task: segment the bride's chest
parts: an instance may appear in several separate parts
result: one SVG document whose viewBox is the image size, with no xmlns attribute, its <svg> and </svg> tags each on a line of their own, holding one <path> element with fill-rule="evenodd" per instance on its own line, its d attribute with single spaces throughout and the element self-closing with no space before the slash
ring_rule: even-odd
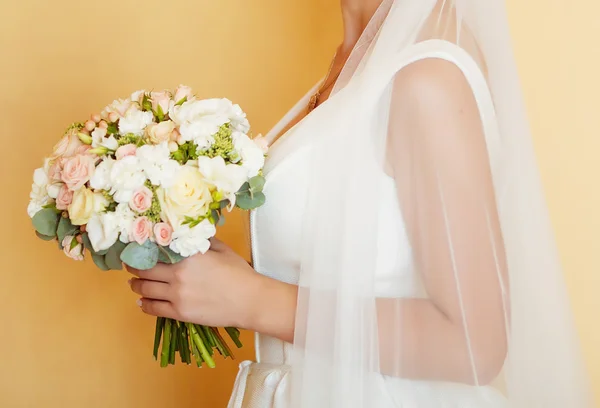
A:
<svg viewBox="0 0 600 408">
<path fill-rule="evenodd" d="M 310 250 L 311 241 L 309 236 L 303 236 L 304 225 L 310 221 L 304 217 L 310 186 L 311 144 L 293 144 L 288 140 L 282 140 L 276 147 L 266 165 L 266 182 L 264 192 L 267 198 L 266 203 L 251 214 L 251 224 L 252 246 L 254 266 L 260 273 L 287 283 L 297 283 L 301 269 L 303 251 Z M 376 289 L 379 296 L 423 296 L 423 289 L 413 268 L 411 251 L 398 203 L 394 182 L 382 171 L 383 194 L 379 202 L 378 230 L 378 262 L 373 267 L 376 271 Z M 335 208 L 327 208 L 326 197 L 323 201 L 325 211 L 335 211 Z"/>
</svg>

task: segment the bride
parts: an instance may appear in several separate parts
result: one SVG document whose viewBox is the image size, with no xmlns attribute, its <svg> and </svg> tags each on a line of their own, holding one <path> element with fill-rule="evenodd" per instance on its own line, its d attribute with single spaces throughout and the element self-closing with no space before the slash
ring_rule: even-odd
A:
<svg viewBox="0 0 600 408">
<path fill-rule="evenodd" d="M 213 326 L 236 326 L 256 332 L 257 362 L 242 362 L 229 407 L 234 408 L 385 408 L 592 408 L 592 403 L 539 180 L 514 63 L 502 0 L 341 0 L 346 35 L 333 60 L 329 74 L 267 135 L 272 144 L 265 170 L 267 203 L 251 215 L 253 268 L 220 241 L 214 241 L 210 251 L 173 266 L 161 265 L 150 271 L 136 271 L 131 289 L 142 296 L 141 307 L 146 313 Z"/>
</svg>

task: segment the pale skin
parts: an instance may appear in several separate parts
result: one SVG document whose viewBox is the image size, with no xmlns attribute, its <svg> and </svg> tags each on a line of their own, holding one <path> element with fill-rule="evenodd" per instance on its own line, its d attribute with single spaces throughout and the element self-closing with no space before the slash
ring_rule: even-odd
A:
<svg viewBox="0 0 600 408">
<path fill-rule="evenodd" d="M 141 309 L 146 313 L 216 327 L 232 326 L 257 332 L 293 343 L 298 287 L 262 276 L 225 244 L 215 239 L 207 254 L 192 257 L 176 265 L 158 265 L 150 271 L 129 270 L 136 276 L 130 283 L 132 290 L 140 296 Z M 379 299 L 377 303 L 380 323 L 380 358 L 382 373 L 406 378 L 483 384 L 492 380 L 501 367 L 506 353 L 505 334 L 505 323 L 503 317 L 490 314 L 472 318 L 475 325 L 481 318 L 481 329 L 472 328 L 471 336 L 478 368 L 475 379 L 464 348 L 464 329 L 455 299 L 444 294 L 443 286 L 453 284 L 447 274 L 437 273 L 435 257 L 427 252 L 438 254 L 445 244 L 429 240 L 427 246 L 419 255 L 425 259 L 422 269 L 429 299 Z M 476 104 L 460 72 L 440 61 L 421 61 L 397 76 L 395 86 L 403 92 L 393 103 L 399 113 L 390 125 L 391 131 L 404 132 L 403 126 L 424 127 L 429 121 L 418 122 L 419 115 L 425 115 L 432 101 L 446 100 L 454 108 L 444 119 L 445 130 L 452 124 L 458 139 L 463 134 L 474 134 L 479 122 Z M 341 70 L 353 47 L 382 0 L 342 0 L 342 13 L 344 20 L 344 40 L 340 46 L 332 68 L 333 75 Z M 472 280 L 468 275 L 470 271 L 466 268 L 465 302 L 475 310 L 496 310 L 485 302 L 496 302 L 494 296 L 480 297 L 478 293 L 494 293 L 498 290 L 491 282 L 488 288 L 481 278 L 481 272 L 474 267 Z M 402 347 L 389 343 L 386 330 L 398 330 L 394 322 L 387 323 L 397 308 L 401 301 L 401 317 Z M 401 163 L 408 161 L 390 159 L 388 173 L 400 176 L 406 172 Z M 405 153 L 391 141 L 389 151 L 396 159 Z M 329 96 L 331 87 L 321 95 L 319 103 L 323 103 Z M 436 134 L 437 128 L 420 129 L 425 134 Z M 399 200 L 403 203 L 402 185 L 399 181 Z M 434 70 L 437 76 L 435 81 L 427 74 Z M 469 282 L 478 282 L 478 287 L 470 288 Z M 462 180 L 458 169 L 454 179 Z M 404 211 L 413 210 L 408 202 Z M 465 211 L 474 211 L 461 204 Z"/>
</svg>

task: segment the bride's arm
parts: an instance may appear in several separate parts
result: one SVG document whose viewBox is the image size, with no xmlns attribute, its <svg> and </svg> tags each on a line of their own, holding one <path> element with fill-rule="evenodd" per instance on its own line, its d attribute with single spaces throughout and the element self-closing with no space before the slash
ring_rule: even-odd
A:
<svg viewBox="0 0 600 408">
<path fill-rule="evenodd" d="M 479 112 L 469 85 L 460 70 L 451 63 L 432 59 L 415 63 L 400 72 L 395 81 L 389 139 L 389 160 L 414 254 L 414 261 L 427 291 L 428 299 L 377 299 L 378 311 L 381 371 L 385 374 L 414 379 L 451 381 L 473 384 L 483 384 L 493 379 L 502 366 L 506 353 L 506 332 L 508 311 L 504 311 L 506 270 L 502 241 L 484 136 Z M 251 329 L 292 342 L 298 287 L 266 279 L 260 283 L 259 296 L 248 321 Z"/>
</svg>

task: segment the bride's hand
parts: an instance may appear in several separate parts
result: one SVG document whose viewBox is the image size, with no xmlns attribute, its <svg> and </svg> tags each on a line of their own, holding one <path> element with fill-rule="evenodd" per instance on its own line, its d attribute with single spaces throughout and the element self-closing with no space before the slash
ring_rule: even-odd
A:
<svg viewBox="0 0 600 408">
<path fill-rule="evenodd" d="M 211 244 L 211 249 L 205 254 L 198 254 L 173 265 L 159 264 L 153 269 L 144 271 L 127 268 L 137 277 L 130 281 L 131 289 L 142 297 L 138 302 L 144 312 L 151 315 L 161 316 L 187 322 L 216 327 L 232 326 L 246 328 L 250 317 L 250 307 L 256 298 L 263 277 L 254 271 L 245 260 L 223 243 L 215 239 Z"/>
</svg>

